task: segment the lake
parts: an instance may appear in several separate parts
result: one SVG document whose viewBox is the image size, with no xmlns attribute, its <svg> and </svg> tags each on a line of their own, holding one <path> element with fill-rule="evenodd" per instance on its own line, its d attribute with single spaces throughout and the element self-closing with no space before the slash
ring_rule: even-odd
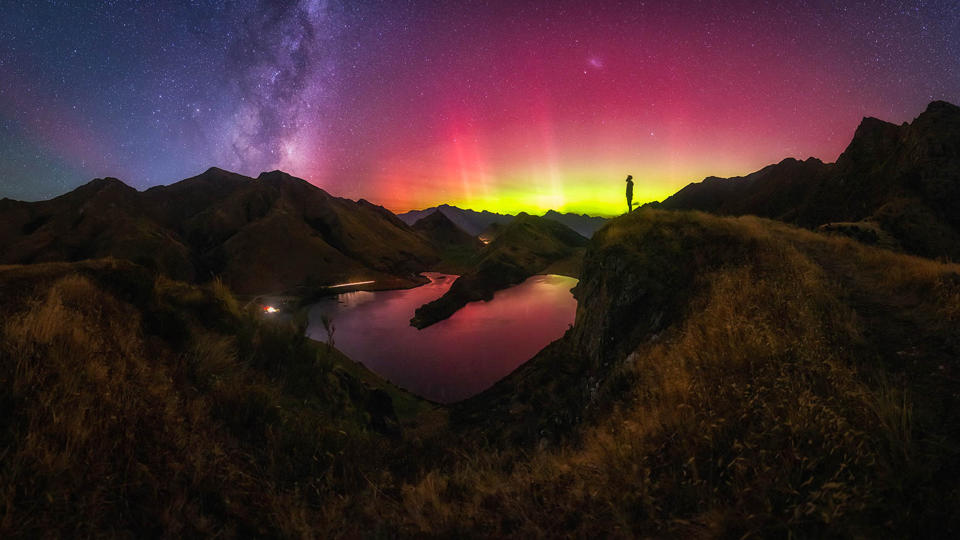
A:
<svg viewBox="0 0 960 540">
<path fill-rule="evenodd" d="M 471 302 L 449 318 L 421 330 L 408 325 L 416 308 L 439 297 L 449 289 L 456 276 L 437 273 L 424 273 L 432 282 L 407 290 L 349 292 L 325 299 L 310 307 L 307 334 L 313 339 L 326 342 L 327 338 L 320 316 L 325 314 L 333 320 L 335 346 L 351 358 L 399 386 L 431 400 L 447 403 L 467 398 L 489 387 L 529 359 L 551 342 L 561 337 L 574 321 L 577 303 L 570 291 L 577 283 L 576 279 L 555 275 L 537 275 L 520 284 L 498 292 L 490 302 Z"/>
</svg>

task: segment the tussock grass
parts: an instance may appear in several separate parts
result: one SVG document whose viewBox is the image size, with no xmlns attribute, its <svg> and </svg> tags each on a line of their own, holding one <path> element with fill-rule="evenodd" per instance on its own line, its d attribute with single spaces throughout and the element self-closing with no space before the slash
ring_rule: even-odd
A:
<svg viewBox="0 0 960 540">
<path fill-rule="evenodd" d="M 129 263 L 99 261 L 70 266 L 7 268 L 5 277 L 14 282 L 25 272 L 36 288 L 25 294 L 20 291 L 0 326 L 0 402 L 5 413 L 0 419 L 0 537 L 129 535 L 326 536 L 344 527 L 339 518 L 354 497 L 370 489 L 366 477 L 377 477 L 387 454 L 383 429 L 393 412 L 370 407 L 372 385 L 350 374 L 352 364 L 333 349 L 307 340 L 297 324 L 266 324 L 253 313 L 242 313 L 229 291 L 219 283 L 206 290 L 161 278 L 134 286 L 134 280 L 117 279 L 118 274 L 139 272 Z"/>
<path fill-rule="evenodd" d="M 722 218 L 694 212 L 639 211 L 612 221 L 596 234 L 584 258 L 577 323 L 564 337 L 486 393 L 448 410 L 431 406 L 384 384 L 329 346 L 303 338 L 302 320 L 268 325 L 242 310 L 220 283 L 203 289 L 159 278 L 145 282 L 135 269 L 115 261 L 0 269 L 0 299 L 14 307 L 0 330 L 0 406 L 15 413 L 0 419 L 0 536 L 131 534 L 315 537 L 360 536 L 517 537 L 951 537 L 958 532 L 960 452 L 960 266 L 902 255 L 756 218 Z M 382 408 L 391 399 L 400 419 Z"/>
<path fill-rule="evenodd" d="M 615 220 L 600 233 L 586 260 L 617 269 L 615 259 L 643 258 L 644 284 L 658 284 L 657 274 L 676 274 L 678 261 L 692 268 L 685 304 L 666 328 L 652 328 L 604 375 L 598 375 L 601 396 L 606 388 L 628 388 L 606 412 L 589 415 L 589 401 L 581 401 L 585 421 L 568 442 L 522 450 L 477 448 L 480 457 L 431 470 L 403 489 L 401 517 L 414 530 L 443 535 L 470 531 L 486 536 L 546 536 L 577 535 L 683 537 L 852 536 L 867 537 L 946 536 L 959 525 L 953 510 L 960 499 L 952 482 L 958 452 L 957 415 L 940 407 L 956 400 L 958 385 L 942 375 L 937 362 L 946 361 L 955 370 L 957 322 L 955 285 L 960 267 L 897 254 L 755 218 L 718 218 L 704 214 L 649 212 Z M 651 303 L 634 308 L 637 322 L 671 308 L 650 295 Z M 585 280 L 614 279 L 586 271 Z M 602 283 L 582 283 L 582 287 L 603 291 Z M 567 334 L 567 347 L 576 348 L 575 334 Z M 891 330 L 913 325 L 914 334 Z M 535 367 L 522 374 L 533 379 Z"/>
</svg>

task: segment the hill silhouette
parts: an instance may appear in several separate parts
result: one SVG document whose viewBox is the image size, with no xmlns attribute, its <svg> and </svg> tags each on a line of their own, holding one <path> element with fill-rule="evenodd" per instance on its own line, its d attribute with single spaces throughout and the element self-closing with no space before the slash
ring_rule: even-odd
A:
<svg viewBox="0 0 960 540">
<path fill-rule="evenodd" d="M 513 220 L 516 216 L 509 214 L 500 214 L 487 211 L 478 212 L 473 210 L 467 210 L 445 204 L 436 207 L 432 207 L 422 210 L 414 210 L 399 214 L 399 218 L 409 225 L 413 225 L 417 221 L 434 213 L 438 212 L 447 217 L 460 228 L 474 236 L 480 236 L 490 228 L 506 224 Z M 582 236 L 589 238 L 594 232 L 606 222 L 606 218 L 572 213 L 561 213 L 554 210 L 548 210 L 542 217 L 560 222 L 575 231 Z"/>
<path fill-rule="evenodd" d="M 483 245 L 476 236 L 471 235 L 462 229 L 440 211 L 436 211 L 417 221 L 412 225 L 412 229 L 424 235 L 437 246 L 442 248 L 457 247 L 480 249 Z"/>
<path fill-rule="evenodd" d="M 849 145 L 834 164 L 825 164 L 813 158 L 803 161 L 788 159 L 744 177 L 724 179 L 711 177 L 686 187 L 656 206 L 669 209 L 693 209 L 732 215 L 750 214 L 782 220 L 802 226 L 849 234 L 863 241 L 877 243 L 927 257 L 945 257 L 960 261 L 960 178 L 960 108 L 947 102 L 934 101 L 913 121 L 899 126 L 873 118 L 864 118 Z"/>
<path fill-rule="evenodd" d="M 440 261 L 432 265 L 431 270 L 454 274 L 460 274 L 469 270 L 471 263 L 484 247 L 484 243 L 477 237 L 469 234 L 458 226 L 443 213 L 438 210 L 413 223 L 412 229 L 426 238 L 435 248 L 440 255 Z"/>
<path fill-rule="evenodd" d="M 479 212 L 472 210 L 467 210 L 445 204 L 421 210 L 414 210 L 396 215 L 408 225 L 412 225 L 421 219 L 439 211 L 461 229 L 473 236 L 480 235 L 491 223 L 499 223 L 504 224 L 513 220 L 515 215 L 494 213 L 485 210 Z"/>
<path fill-rule="evenodd" d="M 582 236 L 586 238 L 592 237 L 595 232 L 606 223 L 607 219 L 602 217 L 592 216 L 584 214 L 566 213 L 562 213 L 552 210 L 548 210 L 542 217 L 562 223 Z"/>
<path fill-rule="evenodd" d="M 376 280 L 386 287 L 408 286 L 423 281 L 415 274 L 440 257 L 432 246 L 387 210 L 363 200 L 357 202 L 334 197 L 304 181 L 279 171 L 264 173 L 255 179 L 213 168 L 200 175 L 168 186 L 155 187 L 141 193 L 115 179 L 98 179 L 54 200 L 31 203 L 5 200 L 0 202 L 0 263 L 73 261 L 109 256 L 130 260 L 182 280 L 206 280 L 221 275 L 231 289 L 243 294 L 284 292 L 348 281 Z"/>
<path fill-rule="evenodd" d="M 575 275 L 578 270 L 582 248 L 587 244 L 587 240 L 561 223 L 541 217 L 531 216 L 521 213 L 500 231 L 496 238 L 481 252 L 471 264 L 471 269 L 459 277 L 442 297 L 417 309 L 411 323 L 414 327 L 423 328 L 448 317 L 471 301 L 492 299 L 495 291 L 520 283 L 530 276 L 560 268 L 566 273 Z"/>
</svg>

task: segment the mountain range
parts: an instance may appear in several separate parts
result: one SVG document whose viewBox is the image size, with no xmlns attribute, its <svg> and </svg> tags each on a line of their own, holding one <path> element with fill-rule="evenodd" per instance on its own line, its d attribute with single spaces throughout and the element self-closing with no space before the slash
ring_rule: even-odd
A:
<svg viewBox="0 0 960 540">
<path fill-rule="evenodd" d="M 652 206 L 668 209 L 692 209 L 727 215 L 749 214 L 777 219 L 802 226 L 850 235 L 859 240 L 928 257 L 944 257 L 960 261 L 960 156 L 960 108 L 944 101 L 934 101 L 913 122 L 897 125 L 874 118 L 863 118 L 851 142 L 835 163 L 826 164 L 814 158 L 801 161 L 789 158 L 743 177 L 729 178 L 710 177 L 687 186 L 663 201 Z"/>
<path fill-rule="evenodd" d="M 479 236 L 488 230 L 494 224 L 504 225 L 512 221 L 516 215 L 495 213 L 484 210 L 480 212 L 444 204 L 421 210 L 414 210 L 396 215 L 408 225 L 412 225 L 419 220 L 436 212 L 440 212 L 463 230 L 474 236 Z M 574 230 L 580 235 L 588 238 L 607 221 L 607 218 L 583 214 L 567 213 L 562 213 L 549 209 L 542 217 L 559 222 Z"/>
<path fill-rule="evenodd" d="M 263 173 L 256 179 L 213 168 L 202 174 L 167 186 L 154 187 L 141 193 L 114 178 L 98 179 L 62 196 L 42 202 L 0 201 L 0 264 L 82 260 L 109 256 L 130 260 L 180 280 L 204 281 L 218 275 L 235 291 L 242 294 L 276 293 L 349 281 L 376 280 L 384 286 L 409 286 L 423 281 L 416 273 L 439 260 L 437 249 L 389 211 L 363 200 L 357 202 L 336 197 L 304 181 L 279 171 Z"/>
</svg>

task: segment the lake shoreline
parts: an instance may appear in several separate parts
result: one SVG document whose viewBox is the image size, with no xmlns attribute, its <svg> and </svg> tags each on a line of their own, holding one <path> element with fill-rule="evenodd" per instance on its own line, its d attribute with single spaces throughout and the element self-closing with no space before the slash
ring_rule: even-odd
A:
<svg viewBox="0 0 960 540">
<path fill-rule="evenodd" d="M 305 308 L 307 321 L 306 336 L 319 341 L 327 341 L 328 337 L 320 318 L 326 315 L 333 324 L 332 342 L 340 351 L 397 386 L 434 402 L 448 404 L 465 399 L 484 390 L 536 355 L 541 349 L 562 336 L 575 319 L 576 301 L 571 292 L 578 280 L 557 274 L 536 275 L 519 284 L 497 292 L 494 298 L 485 302 L 471 302 L 452 317 L 421 331 L 406 324 L 410 315 L 423 302 L 441 296 L 458 277 L 454 275 L 424 272 L 432 282 L 417 288 L 382 291 L 353 291 L 327 297 Z"/>
</svg>

